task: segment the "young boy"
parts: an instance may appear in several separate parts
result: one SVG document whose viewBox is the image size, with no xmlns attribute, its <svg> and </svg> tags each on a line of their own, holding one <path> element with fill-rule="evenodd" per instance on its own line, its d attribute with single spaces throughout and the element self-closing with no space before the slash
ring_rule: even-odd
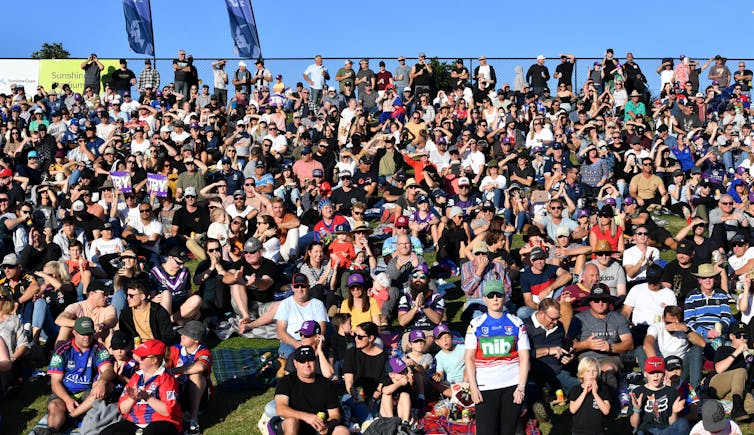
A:
<svg viewBox="0 0 754 435">
<path fill-rule="evenodd" d="M 332 325 L 336 332 L 330 337 L 330 341 L 332 350 L 333 363 L 335 374 L 340 381 L 342 378 L 342 366 L 346 351 L 355 345 L 352 329 L 351 316 L 347 313 L 339 313 L 332 317 Z"/>
<path fill-rule="evenodd" d="M 665 373 L 665 364 L 663 359 L 657 355 L 647 359 L 644 365 L 644 373 L 647 383 L 631 392 L 632 412 L 630 418 L 630 422 L 638 435 L 645 435 L 663 432 L 670 427 L 669 433 L 689 433 L 689 425 L 687 420 L 679 417 L 679 413 L 684 409 L 684 400 L 679 395 L 677 389 L 664 383 Z"/>
<path fill-rule="evenodd" d="M 679 416 L 688 420 L 690 424 L 698 420 L 699 408 L 700 400 L 694 388 L 687 382 L 682 379 L 682 373 L 684 368 L 682 358 L 671 354 L 664 359 L 665 365 L 665 379 L 664 384 L 676 388 L 680 397 L 684 400 L 684 409 L 679 414 Z"/>
<path fill-rule="evenodd" d="M 128 383 L 133 374 L 138 370 L 138 362 L 132 356 L 131 352 L 133 344 L 129 336 L 121 330 L 113 332 L 110 343 L 110 352 L 113 357 L 113 369 L 117 376 L 113 383 L 113 391 L 110 397 L 116 400 L 119 398 L 124 388 Z"/>
<path fill-rule="evenodd" d="M 452 334 L 449 328 L 446 324 L 442 323 L 434 327 L 433 334 L 435 338 L 435 343 L 442 349 L 435 355 L 436 367 L 436 371 L 432 378 L 437 383 L 433 385 L 437 391 L 442 393 L 445 397 L 451 397 L 452 393 L 450 385 L 465 382 L 465 364 L 464 355 L 465 351 L 462 346 L 456 346 L 453 342 Z"/>
<path fill-rule="evenodd" d="M 200 342 L 206 335 L 207 329 L 201 321 L 192 320 L 176 331 L 181 335 L 179 344 L 173 345 L 170 349 L 170 357 L 167 364 L 170 373 L 174 374 L 181 387 L 180 396 L 182 400 L 182 409 L 190 411 L 189 435 L 200 434 L 201 432 L 198 422 L 199 407 L 205 407 L 210 397 L 212 357 L 209 349 Z"/>
</svg>

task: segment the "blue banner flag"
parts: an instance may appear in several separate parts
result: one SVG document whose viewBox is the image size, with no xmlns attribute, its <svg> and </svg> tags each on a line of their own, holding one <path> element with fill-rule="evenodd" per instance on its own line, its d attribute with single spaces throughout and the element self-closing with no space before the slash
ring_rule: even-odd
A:
<svg viewBox="0 0 754 435">
<path fill-rule="evenodd" d="M 253 14 L 250 0 L 225 0 L 228 11 L 231 35 L 234 42 L 234 53 L 240 57 L 252 59 L 261 57 L 261 49 L 255 21 Z"/>
<path fill-rule="evenodd" d="M 130 49 L 136 53 L 154 56 L 154 41 L 152 27 L 151 9 L 149 0 L 123 0 L 123 4 L 126 26 Z"/>
</svg>

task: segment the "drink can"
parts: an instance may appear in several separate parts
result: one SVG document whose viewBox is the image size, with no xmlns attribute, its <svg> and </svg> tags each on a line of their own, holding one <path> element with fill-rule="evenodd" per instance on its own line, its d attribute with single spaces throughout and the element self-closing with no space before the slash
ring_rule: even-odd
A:
<svg viewBox="0 0 754 435">
<path fill-rule="evenodd" d="M 135 348 L 141 345 L 142 341 L 140 337 L 139 336 L 135 336 L 137 337 L 134 337 L 134 346 Z"/>
<path fill-rule="evenodd" d="M 737 280 L 736 283 L 736 293 L 742 293 L 744 290 L 744 282 L 740 280 Z"/>
<path fill-rule="evenodd" d="M 266 352 L 260 356 L 260 362 L 263 363 L 264 363 L 271 359 L 272 355 L 272 353 L 268 351 L 269 352 Z"/>
<path fill-rule="evenodd" d="M 364 389 L 361 387 L 357 387 L 357 401 L 363 402 L 365 399 Z"/>
<path fill-rule="evenodd" d="M 317 413 L 317 416 L 324 421 L 326 421 L 327 417 L 327 414 L 324 412 L 321 411 Z"/>
<path fill-rule="evenodd" d="M 716 322 L 714 326 L 716 331 L 721 334 L 722 332 L 722 324 L 720 322 Z"/>
<path fill-rule="evenodd" d="M 661 316 L 658 314 L 654 316 L 654 323 L 659 323 L 661 320 Z"/>
<path fill-rule="evenodd" d="M 470 421 L 470 411 L 467 409 L 463 409 L 462 412 L 462 421 L 465 423 L 469 423 Z"/>
<path fill-rule="evenodd" d="M 713 263 L 718 263 L 720 259 L 720 252 L 716 250 L 712 252 L 712 254 Z"/>
<path fill-rule="evenodd" d="M 555 394 L 556 394 L 556 398 L 557 402 L 561 403 L 565 402 L 565 398 L 564 393 L 562 389 L 558 389 Z"/>
</svg>

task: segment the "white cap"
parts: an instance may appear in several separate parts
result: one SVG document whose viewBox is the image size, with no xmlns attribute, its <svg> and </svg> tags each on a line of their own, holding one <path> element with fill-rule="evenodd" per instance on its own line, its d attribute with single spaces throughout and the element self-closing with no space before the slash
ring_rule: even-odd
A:
<svg viewBox="0 0 754 435">
<path fill-rule="evenodd" d="M 247 66 L 245 62 L 244 61 L 240 61 L 238 64 L 239 67 L 245 67 Z"/>
<path fill-rule="evenodd" d="M 458 186 L 469 185 L 470 185 L 470 180 L 466 177 L 460 177 L 458 182 Z"/>
<path fill-rule="evenodd" d="M 410 92 L 411 90 L 411 88 L 410 87 L 406 87 L 402 90 L 405 92 L 407 91 Z"/>
<path fill-rule="evenodd" d="M 451 219 L 456 216 L 459 215 L 463 215 L 463 210 L 458 206 L 453 206 L 449 209 L 448 216 Z"/>
<path fill-rule="evenodd" d="M 540 55 L 537 56 L 537 60 L 544 60 L 546 59 L 545 56 L 540 54 Z"/>
<path fill-rule="evenodd" d="M 73 203 L 72 208 L 74 212 L 79 212 L 84 211 L 86 207 L 84 202 L 80 200 L 77 200 Z"/>
</svg>

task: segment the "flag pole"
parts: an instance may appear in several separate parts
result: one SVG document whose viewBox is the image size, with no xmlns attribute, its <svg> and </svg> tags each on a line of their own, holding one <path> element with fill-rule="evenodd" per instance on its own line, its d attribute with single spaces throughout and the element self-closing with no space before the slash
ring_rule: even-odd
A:
<svg viewBox="0 0 754 435">
<path fill-rule="evenodd" d="M 151 0 L 147 2 L 149 11 L 150 27 L 152 37 L 153 51 L 153 68 L 157 69 L 156 60 L 156 51 L 155 36 L 153 27 L 153 21 L 151 7 Z"/>
<path fill-rule="evenodd" d="M 255 25 L 254 26 L 254 30 L 256 38 L 257 43 L 259 48 L 259 58 L 263 58 L 262 52 L 261 49 L 261 42 L 258 33 L 258 26 L 256 25 L 256 21 L 253 8 L 251 1 L 252 0 L 249 0 L 249 7 L 251 14 L 252 21 Z"/>
</svg>

